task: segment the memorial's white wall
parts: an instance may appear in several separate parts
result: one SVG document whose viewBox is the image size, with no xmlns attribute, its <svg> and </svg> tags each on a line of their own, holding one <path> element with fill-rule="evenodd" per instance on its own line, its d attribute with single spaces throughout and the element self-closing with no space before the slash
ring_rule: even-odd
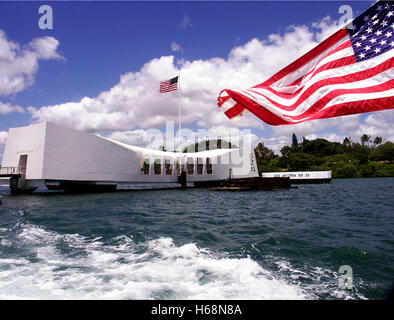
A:
<svg viewBox="0 0 394 320">
<path fill-rule="evenodd" d="M 14 128 L 9 129 L 7 140 L 2 160 L 2 168 L 1 173 L 6 172 L 6 167 L 18 167 L 21 155 L 27 155 L 26 179 L 42 179 L 42 175 L 44 156 L 45 134 L 47 123 L 43 122 L 38 124 L 32 125 L 26 127 Z"/>
<path fill-rule="evenodd" d="M 178 176 L 176 163 L 180 161 L 180 154 L 155 150 L 132 146 L 111 140 L 92 134 L 62 127 L 48 122 L 44 122 L 30 126 L 10 129 L 4 153 L 2 167 L 17 167 L 20 155 L 27 154 L 26 179 L 87 181 L 108 182 L 176 182 Z M 193 174 L 187 174 L 187 181 L 221 180 L 228 178 L 231 172 L 232 178 L 258 176 L 255 158 L 253 150 L 233 149 L 220 149 L 201 152 L 182 154 L 182 164 L 194 163 Z M 141 167 L 144 159 L 149 159 L 150 169 L 148 174 L 142 174 Z M 171 175 L 166 174 L 164 163 L 170 161 L 173 169 Z M 161 163 L 161 174 L 155 174 L 154 167 L 154 161 Z M 206 163 L 208 158 L 212 162 L 213 168 L 212 174 L 208 174 Z M 197 162 L 204 163 L 203 174 L 198 174 L 197 167 Z"/>
</svg>

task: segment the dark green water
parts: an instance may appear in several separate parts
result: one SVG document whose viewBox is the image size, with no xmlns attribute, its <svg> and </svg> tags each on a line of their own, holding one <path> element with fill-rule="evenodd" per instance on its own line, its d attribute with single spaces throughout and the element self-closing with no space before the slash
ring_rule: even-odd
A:
<svg viewBox="0 0 394 320">
<path fill-rule="evenodd" d="M 217 192 L 200 189 L 149 191 L 99 194 L 67 195 L 49 193 L 26 196 L 9 196 L 7 188 L 2 188 L 3 203 L 0 207 L 0 299 L 271 299 L 381 299 L 386 297 L 394 278 L 394 196 L 394 178 L 376 179 L 340 179 L 324 185 L 300 185 L 298 189 L 263 192 Z M 345 273 L 339 269 L 346 264 L 351 268 L 351 283 Z M 347 287 L 340 286 L 345 278 Z"/>
</svg>

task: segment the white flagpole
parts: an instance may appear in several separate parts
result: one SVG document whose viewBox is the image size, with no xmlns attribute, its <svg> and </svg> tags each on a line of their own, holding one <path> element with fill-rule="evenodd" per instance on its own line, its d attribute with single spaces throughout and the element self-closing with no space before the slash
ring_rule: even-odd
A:
<svg viewBox="0 0 394 320">
<path fill-rule="evenodd" d="M 182 168 L 182 139 L 181 128 L 182 130 L 181 123 L 181 92 L 180 77 L 180 73 L 179 71 L 178 80 L 178 91 L 179 109 L 179 130 L 180 144 L 179 149 L 180 163 L 180 167 L 179 169 L 181 174 Z"/>
</svg>

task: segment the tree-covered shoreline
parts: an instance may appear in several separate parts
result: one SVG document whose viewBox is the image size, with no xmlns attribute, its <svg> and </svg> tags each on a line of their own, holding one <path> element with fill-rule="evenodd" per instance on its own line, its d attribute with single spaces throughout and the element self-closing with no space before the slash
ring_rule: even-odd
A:
<svg viewBox="0 0 394 320">
<path fill-rule="evenodd" d="M 390 141 L 386 141 L 381 137 L 375 137 L 374 139 L 369 135 L 365 134 L 361 137 L 360 142 L 354 141 L 350 138 L 346 137 L 342 143 L 336 142 L 331 142 L 325 139 L 319 138 L 312 140 L 302 137 L 301 143 L 294 133 L 292 139 L 292 144 L 283 146 L 280 151 L 281 155 L 276 155 L 272 150 L 265 146 L 261 141 L 254 150 L 259 173 L 266 172 L 295 171 L 332 171 L 332 178 L 354 178 L 377 177 L 394 177 L 394 143 Z M 194 144 L 189 145 L 183 149 L 183 152 L 194 152 L 226 148 L 238 148 L 226 140 L 218 139 L 212 140 L 204 140 Z"/>
<path fill-rule="evenodd" d="M 294 133 L 292 139 L 292 144 L 282 147 L 280 151 L 281 155 L 275 155 L 273 151 L 266 147 L 263 143 L 259 143 L 255 150 L 256 157 L 259 173 L 264 172 L 295 171 L 324 171 L 328 170 L 332 171 L 333 178 L 353 178 L 376 177 L 394 177 L 394 144 L 390 141 L 386 141 L 381 137 L 376 137 L 372 140 L 370 135 L 365 134 L 361 137 L 360 142 L 352 141 L 351 138 L 345 138 L 342 144 L 337 142 L 331 142 L 325 139 L 318 138 L 313 140 L 309 140 L 303 137 L 300 143 Z"/>
</svg>

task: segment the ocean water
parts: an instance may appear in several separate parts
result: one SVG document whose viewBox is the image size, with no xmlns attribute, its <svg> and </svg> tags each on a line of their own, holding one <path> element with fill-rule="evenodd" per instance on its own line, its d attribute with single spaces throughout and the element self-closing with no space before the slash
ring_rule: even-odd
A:
<svg viewBox="0 0 394 320">
<path fill-rule="evenodd" d="M 274 191 L 226 192 L 199 189 L 145 191 L 73 195 L 50 193 L 10 196 L 6 187 L 0 187 L 4 202 L 0 207 L 0 299 L 252 299 L 385 299 L 394 279 L 394 178 L 373 179 L 339 179 L 323 185 L 299 185 L 297 189 Z M 340 266 L 348 266 L 345 273 Z"/>
</svg>

